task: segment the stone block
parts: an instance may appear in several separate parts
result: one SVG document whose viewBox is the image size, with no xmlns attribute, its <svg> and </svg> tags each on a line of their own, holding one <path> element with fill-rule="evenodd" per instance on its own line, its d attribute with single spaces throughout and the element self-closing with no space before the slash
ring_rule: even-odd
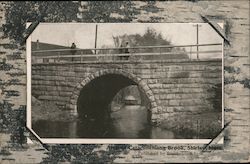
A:
<svg viewBox="0 0 250 164">
<path fill-rule="evenodd" d="M 43 80 L 45 78 L 43 76 L 39 75 L 34 75 L 33 73 L 32 78 L 34 80 Z"/>
<path fill-rule="evenodd" d="M 71 89 L 72 91 L 74 87 L 75 88 L 77 84 L 77 83 L 68 82 L 67 84 L 68 85 L 64 87 L 71 91 Z"/>
<path fill-rule="evenodd" d="M 170 78 L 189 78 L 189 72 L 185 71 L 181 71 L 179 72 L 170 72 L 166 75 Z"/>
<path fill-rule="evenodd" d="M 150 90 L 149 86 L 145 84 L 145 85 L 142 86 L 142 87 L 145 93 L 146 92 L 151 94 L 151 92 L 147 92 Z"/>
<path fill-rule="evenodd" d="M 37 98 L 40 100 L 46 100 L 50 101 L 51 100 L 55 100 L 53 99 L 54 97 L 53 96 L 43 95 L 42 95 Z"/>
<path fill-rule="evenodd" d="M 151 84 L 148 86 L 152 89 L 157 89 L 162 88 L 162 84 L 158 83 L 159 84 Z"/>
<path fill-rule="evenodd" d="M 139 69 L 150 69 L 154 67 L 155 66 L 153 66 L 150 64 L 141 64 L 137 67 L 139 67 Z"/>
<path fill-rule="evenodd" d="M 70 97 L 72 94 L 72 92 L 68 91 L 60 91 L 59 94 L 61 96 L 65 96 Z"/>
<path fill-rule="evenodd" d="M 87 83 L 87 82 L 88 81 L 84 80 L 80 83 L 81 85 L 82 86 L 84 87 Z"/>
<path fill-rule="evenodd" d="M 179 104 L 182 106 L 186 106 L 197 105 L 201 105 L 202 104 L 202 100 L 196 100 L 198 99 L 194 100 L 196 99 L 190 99 L 188 100 L 181 100 Z"/>
<path fill-rule="evenodd" d="M 157 114 L 158 112 L 158 111 L 157 107 L 153 107 L 151 110 L 152 115 L 153 114 Z"/>
<path fill-rule="evenodd" d="M 76 105 L 77 103 L 77 99 L 70 99 L 70 104 Z"/>
<path fill-rule="evenodd" d="M 152 102 L 154 103 L 151 103 L 152 108 L 158 107 L 157 106 L 156 102 Z"/>
<path fill-rule="evenodd" d="M 84 87 L 80 84 L 82 83 L 78 84 L 77 85 L 75 88 L 75 89 L 80 90 Z"/>
<path fill-rule="evenodd" d="M 174 111 L 175 110 L 171 107 L 167 107 L 166 110 L 168 113 L 173 113 Z"/>
<path fill-rule="evenodd" d="M 147 83 L 150 84 L 157 84 L 158 83 L 158 79 L 147 79 Z"/>
<path fill-rule="evenodd" d="M 162 114 L 168 112 L 168 108 L 172 108 L 167 106 L 162 106 L 159 110 L 159 114 Z"/>
<path fill-rule="evenodd" d="M 72 94 L 70 98 L 71 99 L 78 99 L 79 95 L 77 95 L 81 92 L 77 92 L 73 94 Z"/>
<path fill-rule="evenodd" d="M 222 66 L 221 65 L 223 64 L 218 65 L 220 66 L 209 66 L 205 67 L 206 72 L 207 71 L 211 71 L 222 72 Z"/>
<path fill-rule="evenodd" d="M 155 100 L 154 96 L 150 96 L 148 97 L 151 102 L 154 102 Z"/>
<path fill-rule="evenodd" d="M 159 89 L 151 89 L 153 94 L 156 95 L 160 93 Z"/>
<path fill-rule="evenodd" d="M 191 71 L 196 70 L 200 71 L 205 70 L 206 66 L 204 65 L 187 65 L 183 67 L 183 70 L 186 71 Z"/>
<path fill-rule="evenodd" d="M 157 120 L 159 118 L 158 114 L 152 114 L 151 117 L 152 120 Z"/>
<path fill-rule="evenodd" d="M 141 78 L 144 79 L 152 79 L 153 76 L 148 74 L 141 74 Z"/>
<path fill-rule="evenodd" d="M 174 106 L 178 106 L 180 104 L 180 100 L 169 100 L 169 105 Z"/>
<path fill-rule="evenodd" d="M 174 111 L 172 112 L 181 112 L 185 111 L 185 107 L 181 106 L 176 106 L 174 107 L 170 107 L 173 109 L 170 109 Z"/>
<path fill-rule="evenodd" d="M 67 82 L 70 83 L 76 83 L 77 81 L 75 77 L 67 77 Z"/>
<path fill-rule="evenodd" d="M 156 94 L 154 96 L 156 100 L 160 99 L 160 95 Z"/>
<path fill-rule="evenodd" d="M 67 104 L 66 108 L 67 106 L 67 109 L 72 110 L 74 110 L 76 105 L 71 104 Z"/>
<path fill-rule="evenodd" d="M 177 65 L 170 65 L 172 66 L 168 66 L 167 68 L 170 72 L 175 71 L 182 71 L 183 70 L 183 66 Z"/>
<path fill-rule="evenodd" d="M 55 103 L 55 104 L 60 106 L 64 106 L 65 109 L 67 103 L 62 101 L 58 101 L 56 102 Z"/>
<path fill-rule="evenodd" d="M 79 66 L 81 67 L 76 66 L 74 69 L 74 72 L 85 72 L 86 71 L 86 67 Z"/>
<path fill-rule="evenodd" d="M 74 72 L 67 72 L 65 71 L 63 75 L 63 76 L 70 77 L 70 76 L 73 77 L 77 74 Z"/>
<path fill-rule="evenodd" d="M 41 87 L 41 90 L 48 91 L 52 91 L 50 90 L 55 91 L 59 91 L 62 87 L 46 86 L 44 84 L 44 87 Z"/>
<path fill-rule="evenodd" d="M 143 69 L 139 71 L 141 72 L 139 73 L 144 74 L 152 74 L 152 71 L 149 69 Z"/>
<path fill-rule="evenodd" d="M 143 80 L 142 80 L 140 81 L 139 81 L 138 85 L 142 87 L 148 84 Z"/>
<path fill-rule="evenodd" d="M 57 101 L 68 102 L 70 98 L 71 97 L 65 96 L 53 96 L 53 99 Z"/>
<path fill-rule="evenodd" d="M 159 99 L 164 99 L 162 100 L 167 99 L 169 99 L 167 97 L 169 96 L 166 94 L 161 94 L 160 96 L 159 94 Z"/>
<path fill-rule="evenodd" d="M 166 95 L 166 99 L 176 99 L 176 94 L 166 94 L 165 97 Z"/>
<path fill-rule="evenodd" d="M 49 95 L 55 96 L 59 96 L 59 92 L 57 91 L 47 91 L 46 94 Z"/>
<path fill-rule="evenodd" d="M 93 74 L 95 77 L 99 77 L 100 76 L 100 72 L 98 72 L 100 71 L 96 72 Z"/>
<path fill-rule="evenodd" d="M 92 74 L 88 76 L 90 80 L 92 80 L 96 78 L 94 75 L 95 74 Z"/>
<path fill-rule="evenodd" d="M 89 76 L 85 78 L 86 83 L 89 83 L 91 80 Z"/>
<path fill-rule="evenodd" d="M 171 115 L 170 113 L 163 113 L 158 115 L 158 119 L 161 121 L 168 119 Z"/>
</svg>

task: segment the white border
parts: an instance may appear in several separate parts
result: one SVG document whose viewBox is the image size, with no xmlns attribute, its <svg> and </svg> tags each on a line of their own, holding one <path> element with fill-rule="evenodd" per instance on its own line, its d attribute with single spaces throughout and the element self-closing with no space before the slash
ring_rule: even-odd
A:
<svg viewBox="0 0 250 164">
<path fill-rule="evenodd" d="M 222 128 L 224 128 L 224 120 L 225 122 L 224 117 L 224 113 L 225 115 L 224 110 L 224 39 L 222 39 Z"/>
<path fill-rule="evenodd" d="M 85 138 L 87 139 L 71 138 L 41 138 L 36 134 L 32 128 L 31 117 L 31 66 L 31 36 L 33 35 L 29 35 L 28 39 L 26 41 L 26 47 L 27 77 L 27 112 L 26 110 L 27 120 L 26 125 L 29 130 L 43 143 L 54 144 L 208 144 L 213 139 L 93 139 Z M 222 129 L 224 126 L 224 41 L 222 38 Z M 223 137 L 216 143 L 219 144 L 224 144 L 224 137 Z M 31 23 L 29 22 L 25 24 L 27 29 Z M 198 24 L 196 23 L 184 23 L 187 24 Z M 41 23 L 44 24 L 53 24 L 51 23 Z M 74 24 L 81 24 L 79 23 L 71 23 Z M 207 24 L 205 23 L 197 23 L 200 24 Z M 86 23 L 81 23 L 84 24 Z M 102 23 L 97 23 L 100 24 Z"/>
<path fill-rule="evenodd" d="M 32 68 L 31 63 L 31 35 L 27 38 L 26 43 L 26 51 L 27 55 L 26 53 L 27 70 L 27 108 L 26 112 L 27 118 L 26 117 L 27 122 L 27 126 L 31 131 L 32 126 L 30 125 L 32 125 L 31 120 L 31 83 L 32 85 L 31 80 L 31 66 Z M 32 23 L 26 23 L 26 29 L 30 24 Z"/>
</svg>

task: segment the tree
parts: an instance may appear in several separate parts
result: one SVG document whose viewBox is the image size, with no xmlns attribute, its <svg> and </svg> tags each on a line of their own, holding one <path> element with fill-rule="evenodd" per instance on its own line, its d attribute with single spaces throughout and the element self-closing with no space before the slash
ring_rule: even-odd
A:
<svg viewBox="0 0 250 164">
<path fill-rule="evenodd" d="M 70 1 L 56 2 L 58 1 L 12 1 L 14 2 L 9 2 L 5 4 L 6 12 L 6 23 L 3 25 L 3 29 L 5 36 L 15 40 L 15 41 L 19 42 L 23 41 L 27 22 L 45 22 L 43 21 L 50 22 L 58 22 L 63 21 L 67 22 L 78 19 L 77 18 L 76 14 L 77 16 L 78 7 L 77 3 Z"/>
<path fill-rule="evenodd" d="M 124 45 L 126 41 L 128 41 L 131 47 L 150 46 L 169 46 L 173 45 L 169 39 L 163 37 L 161 33 L 157 32 L 155 29 L 151 28 L 147 28 L 145 31 L 145 33 L 141 35 L 140 34 L 136 34 L 128 35 L 126 34 L 118 36 L 113 36 L 114 44 L 115 47 L 120 47 L 120 45 Z M 185 49 L 177 48 L 146 48 L 144 49 L 134 49 L 133 52 L 147 53 L 154 52 L 171 52 L 175 51 L 180 52 L 185 52 Z"/>
<path fill-rule="evenodd" d="M 125 42 L 129 41 L 130 47 L 151 46 L 174 46 L 168 38 L 164 38 L 161 33 L 152 28 L 147 28 L 144 34 L 136 34 L 128 35 L 126 34 L 118 36 L 113 36 L 114 44 L 117 48 L 117 45 L 125 45 Z M 183 59 L 187 59 L 189 58 L 185 49 L 186 48 L 173 47 L 167 48 L 149 48 L 131 49 L 132 54 L 133 53 L 160 53 L 164 55 L 160 55 L 154 56 L 155 55 L 145 56 L 131 56 L 136 60 L 144 59 L 148 60 L 152 60 L 156 59 L 160 60 L 165 59 L 177 59 L 175 58 Z M 163 53 L 168 53 L 170 52 L 175 52 L 172 54 L 164 54 Z M 175 53 L 179 53 L 175 55 L 174 56 Z"/>
<path fill-rule="evenodd" d="M 140 13 L 136 7 L 134 7 L 134 2 L 130 1 L 88 1 L 86 2 L 81 2 L 81 9 L 82 13 L 80 17 L 86 21 L 89 22 L 130 22 L 135 16 L 135 15 Z M 114 17 L 113 14 L 115 14 L 119 17 Z"/>
<path fill-rule="evenodd" d="M 98 1 L 88 1 L 84 2 L 76 1 L 64 1 L 60 2 L 56 1 L 13 1 L 9 2 L 5 2 L 4 4 L 6 11 L 5 15 L 6 19 L 6 22 L 3 26 L 3 31 L 6 37 L 13 39 L 18 42 L 22 42 L 26 40 L 25 36 L 26 24 L 28 22 L 37 22 L 33 29 L 33 31 L 39 22 L 72 22 L 76 21 L 81 22 L 129 22 L 133 19 L 135 14 L 140 12 L 133 7 L 134 3 L 129 1 L 110 1 L 106 2 Z M 111 15 L 115 13 L 120 16 L 116 18 Z"/>
</svg>

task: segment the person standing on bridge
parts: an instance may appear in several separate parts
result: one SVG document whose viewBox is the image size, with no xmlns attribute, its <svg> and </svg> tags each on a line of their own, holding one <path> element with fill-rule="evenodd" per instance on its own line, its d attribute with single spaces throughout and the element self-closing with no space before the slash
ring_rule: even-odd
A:
<svg viewBox="0 0 250 164">
<path fill-rule="evenodd" d="M 122 44 L 120 45 L 119 54 L 123 54 L 124 51 L 123 46 Z M 122 60 L 123 58 L 123 56 L 118 56 L 119 60 Z"/>
<path fill-rule="evenodd" d="M 76 46 L 74 42 L 73 42 L 70 48 L 71 48 L 71 54 L 74 55 L 76 54 Z M 74 61 L 74 57 L 72 57 L 72 61 Z"/>
<path fill-rule="evenodd" d="M 130 53 L 129 47 L 130 49 L 129 42 L 127 40 L 125 47 L 125 53 Z"/>
<path fill-rule="evenodd" d="M 130 48 L 129 50 L 130 46 L 128 41 L 126 41 L 125 49 L 124 50 L 125 54 L 130 53 Z M 129 56 L 124 56 L 124 59 L 127 60 L 129 59 Z"/>
</svg>

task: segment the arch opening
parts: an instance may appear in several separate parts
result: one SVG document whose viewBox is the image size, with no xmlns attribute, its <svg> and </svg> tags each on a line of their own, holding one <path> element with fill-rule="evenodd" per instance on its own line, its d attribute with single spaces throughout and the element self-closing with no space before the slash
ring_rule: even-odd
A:
<svg viewBox="0 0 250 164">
<path fill-rule="evenodd" d="M 139 82 L 120 74 L 109 73 L 107 74 L 101 75 L 88 82 L 80 91 L 77 101 L 77 110 L 79 118 L 86 130 L 83 137 L 102 138 L 149 138 L 146 133 L 148 126 L 150 123 L 151 113 L 150 111 L 152 103 L 138 83 Z M 136 87 L 140 93 L 139 92 L 140 98 L 145 100 L 139 102 L 146 102 L 146 103 L 134 105 L 123 103 L 119 108 L 114 110 L 111 104 L 115 101 L 115 97 L 123 90 L 132 86 Z M 82 131 L 79 133 L 83 133 Z"/>
</svg>

